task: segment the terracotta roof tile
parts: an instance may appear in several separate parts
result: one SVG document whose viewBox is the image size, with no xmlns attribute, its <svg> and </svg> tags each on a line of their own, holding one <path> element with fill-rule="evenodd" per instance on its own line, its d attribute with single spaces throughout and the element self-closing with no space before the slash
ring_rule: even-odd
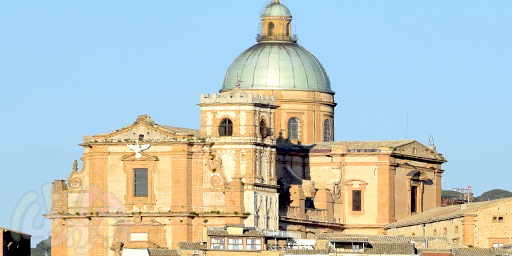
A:
<svg viewBox="0 0 512 256">
<path fill-rule="evenodd" d="M 393 140 L 389 141 L 353 141 L 331 142 L 317 143 L 313 148 L 316 149 L 330 149 L 334 147 L 345 147 L 349 149 L 377 149 L 381 147 L 387 147 L 394 148 L 409 144 L 415 142 L 415 140 Z"/>
<path fill-rule="evenodd" d="M 408 255 L 415 254 L 415 248 L 414 244 L 410 243 L 370 243 L 369 247 L 365 249 L 365 253 L 370 254 L 406 254 Z"/>
<path fill-rule="evenodd" d="M 160 248 L 156 249 L 147 249 L 149 250 L 149 254 L 150 256 L 154 255 L 163 256 L 180 256 L 179 252 L 175 250 L 172 250 L 163 248 Z"/>
<path fill-rule="evenodd" d="M 458 249 L 453 249 L 453 255 L 456 256 L 493 256 L 512 255 L 508 252 L 502 249 L 496 248 L 456 248 Z"/>
<path fill-rule="evenodd" d="M 430 223 L 457 218 L 465 215 L 466 214 L 472 214 L 485 207 L 494 205 L 495 204 L 499 204 L 505 201 L 512 200 L 512 198 L 508 198 L 506 199 L 502 199 L 490 201 L 473 203 L 462 205 L 456 205 L 444 207 L 437 207 L 415 215 L 385 226 L 385 229 L 388 229 L 400 227 L 411 226 L 421 224 Z"/>
<path fill-rule="evenodd" d="M 207 249 L 207 248 L 206 244 L 203 244 L 199 242 L 180 242 L 178 246 L 180 250 L 203 250 Z"/>
</svg>

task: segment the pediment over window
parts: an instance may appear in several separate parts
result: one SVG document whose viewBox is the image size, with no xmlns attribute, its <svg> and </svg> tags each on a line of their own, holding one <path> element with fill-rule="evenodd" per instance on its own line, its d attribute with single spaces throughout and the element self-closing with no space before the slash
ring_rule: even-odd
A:
<svg viewBox="0 0 512 256">
<path fill-rule="evenodd" d="M 356 179 L 353 179 L 345 181 L 345 186 L 358 187 L 364 187 L 368 185 L 368 183 L 362 180 Z"/>
<path fill-rule="evenodd" d="M 136 153 L 131 153 L 122 157 L 121 160 L 122 161 L 159 161 L 159 158 L 156 156 L 152 156 L 143 152 L 141 153 L 141 157 L 139 158 L 136 157 Z"/>
<path fill-rule="evenodd" d="M 422 180 L 426 180 L 430 178 L 428 176 L 424 171 L 416 170 L 412 170 L 407 174 L 407 178 L 408 177 L 412 179 Z"/>
<path fill-rule="evenodd" d="M 135 217 L 132 219 L 123 219 L 118 221 L 113 224 L 113 226 L 165 226 L 165 225 L 155 219 L 143 219 L 145 220 L 138 219 Z"/>
</svg>

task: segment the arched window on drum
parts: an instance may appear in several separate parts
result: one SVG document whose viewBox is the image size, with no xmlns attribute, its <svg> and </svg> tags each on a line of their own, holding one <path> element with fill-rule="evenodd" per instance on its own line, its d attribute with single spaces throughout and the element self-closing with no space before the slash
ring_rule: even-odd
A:
<svg viewBox="0 0 512 256">
<path fill-rule="evenodd" d="M 323 134 L 324 138 L 324 142 L 328 142 L 332 141 L 332 128 L 331 121 L 328 119 L 327 118 L 324 122 L 324 130 Z"/>
<path fill-rule="evenodd" d="M 300 138 L 300 122 L 298 118 L 294 117 L 293 117 L 289 119 L 288 124 L 288 139 L 291 140 L 299 140 Z"/>
<path fill-rule="evenodd" d="M 274 32 L 275 26 L 273 22 L 269 22 L 268 25 L 268 35 L 270 36 L 274 35 Z"/>
<path fill-rule="evenodd" d="M 260 122 L 259 129 L 260 127 L 260 134 L 261 138 L 265 138 L 271 135 L 270 132 L 270 128 L 269 128 L 265 119 L 262 119 Z"/>
<path fill-rule="evenodd" d="M 233 134 L 233 124 L 231 120 L 227 118 L 226 118 L 222 120 L 219 126 L 219 135 L 222 136 L 232 136 Z"/>
</svg>

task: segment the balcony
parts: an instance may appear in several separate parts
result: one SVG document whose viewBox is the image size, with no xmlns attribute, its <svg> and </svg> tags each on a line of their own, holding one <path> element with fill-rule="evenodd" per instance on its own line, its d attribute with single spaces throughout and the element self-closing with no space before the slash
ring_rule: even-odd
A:
<svg viewBox="0 0 512 256">
<path fill-rule="evenodd" d="M 296 43 L 298 40 L 298 36 L 294 34 L 289 35 L 285 34 L 278 34 L 268 35 L 258 34 L 256 38 L 256 40 L 259 42 L 274 41 L 287 41 Z"/>
<path fill-rule="evenodd" d="M 306 209 L 306 219 L 314 221 L 329 221 L 328 218 L 328 211 L 323 209 Z"/>
<path fill-rule="evenodd" d="M 328 215 L 328 211 L 324 209 L 316 209 L 306 208 L 305 211 L 297 207 L 288 207 L 285 211 L 283 215 L 288 218 L 305 220 L 323 222 L 331 222 L 334 220 L 329 220 Z"/>
</svg>

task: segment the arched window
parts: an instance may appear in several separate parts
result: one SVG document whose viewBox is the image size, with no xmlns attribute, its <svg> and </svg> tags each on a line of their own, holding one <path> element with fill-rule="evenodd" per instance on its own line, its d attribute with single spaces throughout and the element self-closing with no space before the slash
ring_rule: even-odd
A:
<svg viewBox="0 0 512 256">
<path fill-rule="evenodd" d="M 232 136 L 233 134 L 233 124 L 231 120 L 227 118 L 226 118 L 222 120 L 219 126 L 219 135 L 222 136 Z"/>
<path fill-rule="evenodd" d="M 266 122 L 263 118 L 260 122 L 260 136 L 263 138 L 265 138 L 269 136 L 270 134 L 270 130 L 267 126 Z"/>
<path fill-rule="evenodd" d="M 287 23 L 286 30 L 286 36 L 290 36 L 290 23 Z"/>
<path fill-rule="evenodd" d="M 329 119 L 326 119 L 324 122 L 324 142 L 328 142 L 332 140 L 331 137 L 331 124 Z"/>
<path fill-rule="evenodd" d="M 144 139 L 144 134 L 139 134 L 138 139 L 139 141 L 143 141 Z"/>
<path fill-rule="evenodd" d="M 274 34 L 274 30 L 275 26 L 273 22 L 269 22 L 268 25 L 268 35 L 271 36 Z"/>
<path fill-rule="evenodd" d="M 299 140 L 300 136 L 300 122 L 298 118 L 294 117 L 292 118 L 290 118 L 288 122 L 288 139 L 293 140 Z"/>
</svg>

